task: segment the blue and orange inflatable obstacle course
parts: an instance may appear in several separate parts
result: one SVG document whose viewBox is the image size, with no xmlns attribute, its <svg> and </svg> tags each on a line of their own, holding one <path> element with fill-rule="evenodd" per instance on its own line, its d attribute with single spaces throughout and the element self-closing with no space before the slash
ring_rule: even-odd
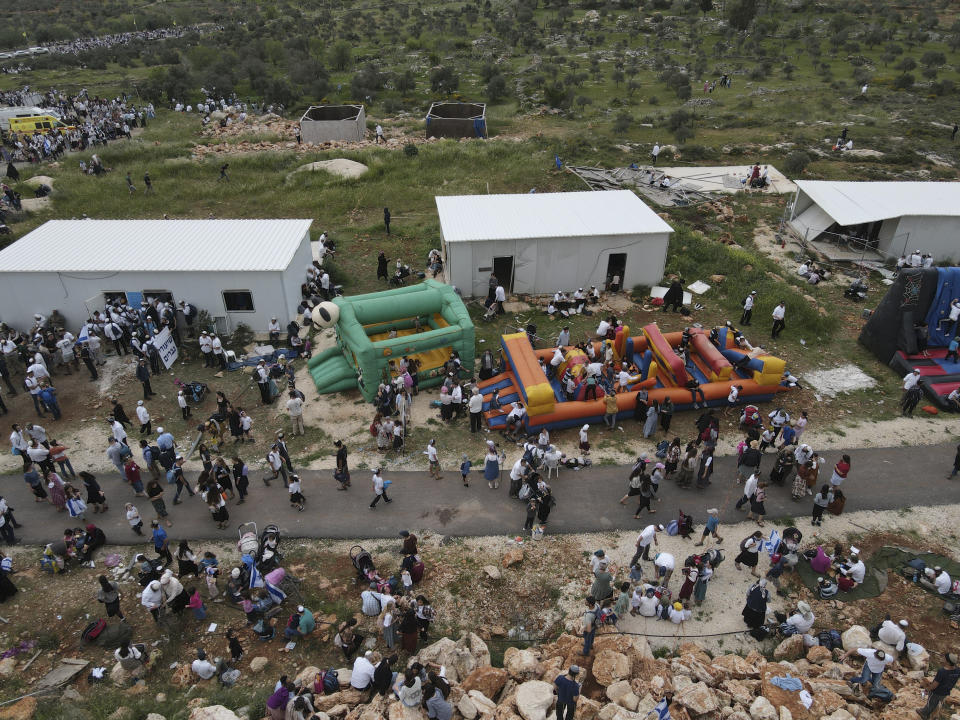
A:
<svg viewBox="0 0 960 720">
<path fill-rule="evenodd" d="M 662 333 L 655 323 L 643 327 L 641 336 L 629 337 L 625 326 L 616 337 L 604 342 L 593 341 L 595 357 L 603 357 L 609 342 L 616 361 L 625 361 L 637 368 L 627 386 L 616 393 L 619 419 L 633 416 L 638 391 L 647 389 L 649 400 L 660 402 L 670 396 L 677 410 L 689 409 L 697 402 L 711 406 L 725 406 L 731 385 L 742 386 L 738 402 L 754 404 L 771 400 L 776 393 L 789 389 L 781 383 L 785 367 L 785 361 L 756 350 L 747 353 L 737 348 L 732 331 L 726 327 L 716 328 L 713 334 L 700 328 L 691 328 L 687 364 L 677 351 L 683 336 L 682 332 Z M 549 379 L 539 361 L 549 364 L 554 349 L 534 350 L 524 332 L 501 336 L 501 350 L 506 368 L 504 372 L 478 383 L 484 398 L 485 417 L 491 428 L 504 428 L 511 403 L 520 401 L 527 410 L 524 420 L 527 432 L 574 427 L 601 422 L 605 411 L 603 393 L 598 389 L 597 398 L 585 399 L 587 354 L 577 346 L 562 347 L 564 359 L 555 377 Z M 568 370 L 577 384 L 572 399 L 568 399 L 561 379 Z M 494 391 L 498 391 L 500 409 L 490 407 Z M 611 387 L 606 379 L 601 379 L 597 388 Z M 691 379 L 697 383 L 696 391 L 687 386 Z"/>
<path fill-rule="evenodd" d="M 902 270 L 864 326 L 858 340 L 881 361 L 888 364 L 902 377 L 916 367 L 920 372 L 920 386 L 936 407 L 943 410 L 953 410 L 946 400 L 947 395 L 960 386 L 960 362 L 946 360 L 949 342 L 960 333 L 958 322 L 950 320 L 952 301 L 960 297 L 960 267 L 924 268 Z M 928 334 L 927 355 L 921 352 L 918 332 L 924 322 Z"/>
</svg>

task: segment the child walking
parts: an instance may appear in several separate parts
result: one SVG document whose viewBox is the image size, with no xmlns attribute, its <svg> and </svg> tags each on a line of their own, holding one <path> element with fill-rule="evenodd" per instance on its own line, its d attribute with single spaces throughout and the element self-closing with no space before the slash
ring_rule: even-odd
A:
<svg viewBox="0 0 960 720">
<path fill-rule="evenodd" d="M 469 473 L 471 472 L 472 464 L 465 453 L 462 457 L 462 462 L 460 468 L 463 485 L 465 487 L 469 487 Z"/>
<path fill-rule="evenodd" d="M 132 530 L 138 535 L 143 535 L 142 529 L 143 525 L 143 522 L 138 510 L 132 503 L 126 503 L 125 507 L 127 520 L 130 524 Z"/>
</svg>

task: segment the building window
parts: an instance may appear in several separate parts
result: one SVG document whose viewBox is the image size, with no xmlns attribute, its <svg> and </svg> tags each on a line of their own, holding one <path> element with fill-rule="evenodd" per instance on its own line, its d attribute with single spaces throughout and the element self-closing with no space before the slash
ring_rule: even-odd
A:
<svg viewBox="0 0 960 720">
<path fill-rule="evenodd" d="M 246 290 L 226 290 L 222 292 L 226 312 L 255 312 L 254 304 L 251 291 Z"/>
</svg>

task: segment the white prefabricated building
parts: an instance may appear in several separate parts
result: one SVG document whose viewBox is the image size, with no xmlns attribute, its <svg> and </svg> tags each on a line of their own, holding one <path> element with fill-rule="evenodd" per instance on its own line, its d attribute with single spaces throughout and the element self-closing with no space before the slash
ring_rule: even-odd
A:
<svg viewBox="0 0 960 720">
<path fill-rule="evenodd" d="M 804 240 L 855 238 L 885 258 L 896 258 L 915 249 L 931 254 L 935 261 L 960 261 L 960 182 L 908 182 L 796 181 L 797 191 L 791 212 L 790 226 Z"/>
<path fill-rule="evenodd" d="M 159 298 L 176 303 L 183 300 L 209 313 L 219 332 L 230 333 L 237 324 L 244 323 L 256 332 L 265 332 L 272 315 L 285 324 L 296 315 L 307 268 L 312 262 L 309 230 L 311 219 L 139 220 L 50 220 L 0 252 L 0 320 L 24 330 L 32 325 L 35 312 L 47 315 L 55 309 L 64 316 L 74 333 L 95 309 L 103 309 L 106 298 L 121 299 L 135 308 L 148 298 Z"/>
<path fill-rule="evenodd" d="M 436 197 L 445 255 L 446 280 L 465 296 L 487 296 L 489 276 L 492 272 L 509 293 L 550 294 L 593 285 L 604 289 L 617 277 L 621 288 L 629 289 L 637 285 L 655 286 L 663 275 L 671 227 L 630 190 L 553 193 L 506 194 Z"/>
<path fill-rule="evenodd" d="M 325 105 L 308 107 L 300 121 L 301 139 L 304 143 L 320 144 L 328 142 L 347 141 L 358 142 L 364 139 L 366 129 L 365 110 L 363 105 Z"/>
</svg>

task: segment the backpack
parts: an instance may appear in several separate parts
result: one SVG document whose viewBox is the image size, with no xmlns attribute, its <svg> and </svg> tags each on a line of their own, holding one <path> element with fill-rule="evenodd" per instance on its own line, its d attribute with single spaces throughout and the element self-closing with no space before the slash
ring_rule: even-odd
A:
<svg viewBox="0 0 960 720">
<path fill-rule="evenodd" d="M 88 624 L 81 634 L 81 639 L 86 642 L 91 643 L 101 634 L 108 624 L 105 619 L 100 618 Z"/>
<path fill-rule="evenodd" d="M 668 450 L 669 446 L 669 442 L 667 440 L 663 440 L 657 444 L 655 453 L 656 457 L 662 459 L 666 457 Z"/>
<path fill-rule="evenodd" d="M 697 554 L 694 554 L 687 557 L 684 563 L 684 567 L 687 568 L 691 567 L 695 565 L 697 561 L 701 559 L 701 556 Z"/>
<path fill-rule="evenodd" d="M 412 567 L 410 571 L 411 578 L 414 583 L 418 583 L 422 581 L 425 569 L 425 564 L 421 561 L 417 561 Z"/>
<path fill-rule="evenodd" d="M 529 483 L 524 483 L 520 489 L 518 493 L 518 498 L 521 500 L 525 500 L 529 498 L 531 491 Z"/>
<path fill-rule="evenodd" d="M 323 673 L 321 680 L 324 694 L 329 695 L 339 691 L 340 685 L 337 672 L 335 669 L 331 668 Z"/>
<path fill-rule="evenodd" d="M 168 484 L 174 484 L 176 481 L 176 474 L 175 469 L 172 468 L 166 472 L 166 480 Z"/>
<path fill-rule="evenodd" d="M 158 446 L 154 445 L 149 445 L 147 449 L 149 450 L 150 458 L 151 463 L 159 461 L 160 453 Z"/>
</svg>

